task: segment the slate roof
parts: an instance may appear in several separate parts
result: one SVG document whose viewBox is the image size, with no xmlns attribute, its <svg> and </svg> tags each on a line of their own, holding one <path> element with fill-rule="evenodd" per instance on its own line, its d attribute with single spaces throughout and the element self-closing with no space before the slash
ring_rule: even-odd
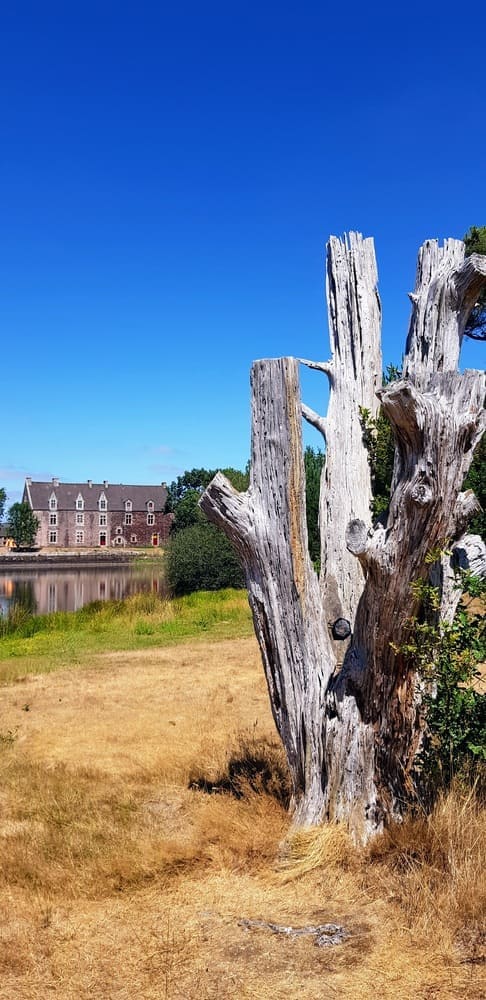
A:
<svg viewBox="0 0 486 1000">
<path fill-rule="evenodd" d="M 125 502 L 131 499 L 133 511 L 146 511 L 148 502 L 153 500 L 155 512 L 164 512 L 167 495 L 166 485 L 131 485 L 87 482 L 81 483 L 63 483 L 58 481 L 40 482 L 26 480 L 24 491 L 24 498 L 31 506 L 34 511 L 49 510 L 49 500 L 53 493 L 56 497 L 58 510 L 75 510 L 77 497 L 81 494 L 85 511 L 99 511 L 98 502 L 102 494 L 107 498 L 107 512 L 125 511 Z"/>
</svg>

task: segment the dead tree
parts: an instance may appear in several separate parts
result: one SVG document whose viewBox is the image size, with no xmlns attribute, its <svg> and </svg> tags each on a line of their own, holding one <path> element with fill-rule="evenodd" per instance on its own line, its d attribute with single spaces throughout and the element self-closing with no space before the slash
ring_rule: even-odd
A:
<svg viewBox="0 0 486 1000">
<path fill-rule="evenodd" d="M 474 255 L 464 260 L 464 245 L 458 240 L 427 241 L 420 250 L 402 378 L 383 389 L 380 338 L 381 315 L 373 241 L 353 232 L 345 239 L 330 238 L 327 261 L 327 288 L 332 359 L 326 363 L 286 358 L 255 361 L 252 370 L 252 438 L 250 487 L 239 494 L 220 473 L 213 479 L 200 502 L 209 519 L 221 526 L 239 552 L 244 566 L 255 630 L 260 645 L 274 719 L 284 746 L 293 782 L 293 813 L 296 826 L 345 820 L 357 839 L 365 840 L 402 815 L 413 791 L 412 772 L 424 725 L 416 670 L 399 652 L 408 618 L 416 611 L 411 584 L 428 573 L 426 559 L 430 551 L 456 542 L 467 556 L 466 526 L 478 505 L 472 493 L 462 493 L 462 485 L 485 425 L 485 378 L 482 372 L 457 370 L 461 342 L 468 316 L 486 280 L 486 257 Z M 394 474 L 387 517 L 373 526 L 371 516 L 371 475 L 360 416 L 363 408 L 375 416 L 381 404 L 392 425 L 396 442 Z M 308 556 L 301 416 L 320 430 L 327 446 L 320 501 L 321 571 L 318 577 Z M 326 418 L 300 403 L 299 362 L 321 371 L 330 382 L 330 399 Z M 442 574 L 445 615 L 458 597 L 447 584 L 447 567 Z M 476 544 L 475 557 L 485 568 L 485 550 Z"/>
</svg>

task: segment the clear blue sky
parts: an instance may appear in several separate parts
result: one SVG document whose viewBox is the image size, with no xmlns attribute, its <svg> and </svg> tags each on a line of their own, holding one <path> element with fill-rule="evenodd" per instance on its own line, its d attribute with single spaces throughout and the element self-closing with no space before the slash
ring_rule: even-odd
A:
<svg viewBox="0 0 486 1000">
<path fill-rule="evenodd" d="M 384 307 L 384 361 L 400 363 L 409 310 L 406 293 L 413 287 L 417 247 L 425 238 L 461 237 L 471 224 L 486 224 L 485 29 L 484 4 L 409 3 L 222 3 L 30 2 L 3 4 L 0 23 L 1 141 L 0 335 L 3 424 L 0 477 L 11 502 L 19 497 L 24 477 L 144 483 L 169 481 L 191 466 L 244 466 L 249 453 L 249 368 L 254 358 L 287 354 L 324 359 L 328 354 L 323 270 L 326 238 L 352 228 L 375 237 Z M 319 409 L 321 384 L 317 375 L 305 384 L 308 403 Z M 482 368 L 484 347 L 469 348 L 467 364 Z"/>
</svg>

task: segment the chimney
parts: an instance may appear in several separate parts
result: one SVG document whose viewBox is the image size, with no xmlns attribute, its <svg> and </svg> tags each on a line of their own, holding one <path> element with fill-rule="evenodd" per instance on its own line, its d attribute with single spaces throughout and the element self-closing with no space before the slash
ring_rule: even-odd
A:
<svg viewBox="0 0 486 1000">
<path fill-rule="evenodd" d="M 26 485 L 30 487 L 32 485 L 32 481 L 31 477 L 26 477 L 26 481 L 25 479 Z"/>
<path fill-rule="evenodd" d="M 92 485 L 92 481 L 88 479 L 87 482 L 88 487 L 91 489 L 93 484 Z"/>
<path fill-rule="evenodd" d="M 59 479 L 54 477 L 52 479 L 52 485 L 56 487 L 59 487 Z"/>
<path fill-rule="evenodd" d="M 109 483 L 105 480 L 103 483 L 103 485 L 105 489 L 108 488 Z"/>
</svg>

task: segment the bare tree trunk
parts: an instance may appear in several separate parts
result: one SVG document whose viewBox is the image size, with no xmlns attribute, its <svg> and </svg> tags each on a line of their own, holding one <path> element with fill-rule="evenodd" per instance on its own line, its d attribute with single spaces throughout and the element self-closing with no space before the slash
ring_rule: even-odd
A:
<svg viewBox="0 0 486 1000">
<path fill-rule="evenodd" d="M 486 279 L 486 258 L 474 256 L 465 261 L 462 243 L 450 239 L 442 249 L 432 241 L 421 248 L 403 379 L 381 390 L 380 307 L 376 289 L 376 267 L 372 242 L 352 233 L 346 241 L 331 240 L 328 250 L 328 291 L 332 360 L 324 363 L 305 361 L 329 377 L 332 391 L 326 419 L 300 403 L 297 361 L 287 358 L 255 362 L 252 371 L 252 471 L 249 491 L 239 495 L 219 473 L 202 497 L 201 506 L 210 519 L 221 525 L 241 555 L 275 721 L 287 754 L 294 787 L 294 823 L 303 825 L 327 819 L 346 821 L 358 840 L 366 840 L 391 819 L 401 816 L 412 793 L 412 767 L 424 728 L 416 673 L 400 652 L 407 621 L 415 609 L 411 583 L 428 573 L 427 554 L 449 541 L 484 563 L 484 553 L 475 554 L 463 532 L 476 507 L 473 496 L 460 490 L 485 423 L 484 407 L 485 377 L 481 372 L 457 373 L 460 343 L 470 309 Z M 396 460 L 387 522 L 372 526 L 370 469 L 361 426 L 363 409 L 373 416 L 380 404 L 392 423 L 396 441 Z M 301 412 L 326 438 L 326 468 L 320 488 L 321 577 L 318 581 L 307 551 Z M 444 601 L 450 611 L 453 598 L 442 571 Z"/>
<path fill-rule="evenodd" d="M 325 693 L 335 664 L 320 598 L 319 583 L 309 557 L 305 511 L 305 478 L 302 446 L 300 397 L 297 362 L 293 357 L 256 362 L 252 369 L 252 454 L 250 487 L 246 493 L 238 494 L 224 476 L 218 474 L 203 495 L 200 505 L 209 518 L 222 527 L 240 554 L 244 566 L 256 634 L 260 645 L 274 719 L 286 751 L 294 789 L 293 807 L 296 821 L 304 825 L 318 822 L 323 818 L 324 796 L 322 773 L 322 723 Z"/>
</svg>

